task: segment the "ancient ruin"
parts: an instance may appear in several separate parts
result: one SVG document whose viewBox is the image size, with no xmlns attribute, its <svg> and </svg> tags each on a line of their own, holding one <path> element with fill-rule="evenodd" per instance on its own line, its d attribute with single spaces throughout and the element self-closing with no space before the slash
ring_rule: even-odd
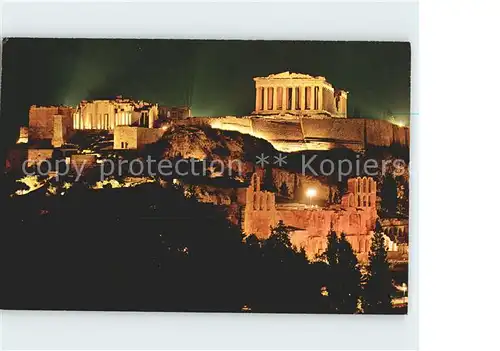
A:
<svg viewBox="0 0 500 351">
<path fill-rule="evenodd" d="M 76 131 L 104 131 L 113 137 L 112 150 L 137 150 L 160 139 L 171 126 L 209 126 L 215 129 L 235 131 L 269 141 L 277 150 L 291 152 L 306 150 L 329 150 L 335 148 L 348 148 L 358 152 L 372 146 L 409 145 L 409 128 L 398 126 L 387 121 L 347 117 L 347 91 L 335 88 L 324 77 L 286 72 L 255 78 L 255 108 L 249 116 L 192 117 L 190 107 L 167 107 L 142 101 L 136 101 L 119 96 L 113 99 L 82 101 L 75 109 L 71 107 L 45 107 L 31 106 L 29 113 L 29 128 L 21 128 L 19 143 L 25 143 L 29 141 L 49 139 L 53 148 L 63 148 L 69 137 Z M 271 234 L 271 228 L 281 220 L 290 228 L 292 244 L 299 248 L 304 248 L 309 259 L 314 260 L 326 247 L 328 233 L 332 230 L 345 234 L 361 261 L 367 260 L 372 235 L 378 218 L 377 209 L 377 185 L 374 179 L 369 177 L 349 178 L 346 192 L 339 203 L 320 207 L 297 202 L 279 202 L 275 193 L 261 189 L 262 172 L 254 171 L 250 178 L 248 187 L 232 190 L 235 200 L 230 196 L 210 196 L 200 200 L 233 209 L 229 217 L 247 235 L 254 234 L 262 240 Z M 388 218 L 381 221 L 390 253 L 404 249 L 398 243 L 407 241 L 408 219 Z M 53 149 L 41 148 L 29 148 L 25 156 L 17 153 L 9 159 L 10 165 L 19 165 L 23 157 L 31 157 L 31 163 L 51 158 Z M 314 180 L 322 200 L 326 195 L 324 183 Z M 81 159 L 95 164 L 97 159 L 94 154 L 81 154 Z M 239 208 L 240 215 L 233 210 L 235 206 Z M 291 179 L 282 179 L 278 185 Z M 80 159 L 77 153 L 72 159 Z"/>
<path fill-rule="evenodd" d="M 321 76 L 315 77 L 305 74 L 286 72 L 272 74 L 266 77 L 254 77 L 256 93 L 255 109 L 253 114 L 260 115 L 290 114 L 301 115 L 324 115 L 342 118 L 347 118 L 347 91 L 336 89 Z"/>
<path fill-rule="evenodd" d="M 115 126 L 124 125 L 136 125 L 138 126 L 152 128 L 155 120 L 158 118 L 158 105 L 142 101 L 136 101 L 119 96 L 114 99 L 97 100 L 87 101 L 85 100 L 80 103 L 73 115 L 73 128 L 76 130 L 80 129 L 95 130 L 113 130 Z"/>
</svg>

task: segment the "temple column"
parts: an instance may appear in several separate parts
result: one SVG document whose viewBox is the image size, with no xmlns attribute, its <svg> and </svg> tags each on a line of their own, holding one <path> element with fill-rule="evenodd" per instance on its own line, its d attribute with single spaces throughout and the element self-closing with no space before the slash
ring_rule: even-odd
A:
<svg viewBox="0 0 500 351">
<path fill-rule="evenodd" d="M 278 110 L 278 106 L 277 104 L 278 100 L 278 96 L 277 91 L 278 90 L 277 86 L 274 86 L 273 89 L 273 104 L 272 108 L 274 112 L 275 111 Z"/>
<path fill-rule="evenodd" d="M 259 111 L 260 107 L 260 87 L 256 87 L 256 95 L 255 106 L 255 110 L 256 112 Z"/>
<path fill-rule="evenodd" d="M 321 86 L 319 86 L 318 91 L 318 110 L 323 110 L 323 87 Z"/>
<path fill-rule="evenodd" d="M 347 117 L 347 96 L 345 96 L 344 103 L 344 117 L 348 118 Z"/>
<path fill-rule="evenodd" d="M 264 111 L 268 109 L 268 89 L 267 87 L 263 87 L 264 91 L 264 104 L 263 109 Z"/>
<path fill-rule="evenodd" d="M 311 86 L 311 94 L 310 101 L 311 99 L 310 106 L 310 110 L 315 110 L 315 86 Z"/>
<path fill-rule="evenodd" d="M 287 89 L 286 86 L 282 86 L 282 104 L 281 108 L 282 110 L 286 110 L 286 93 Z"/>
<path fill-rule="evenodd" d="M 300 104 L 300 108 L 301 110 L 305 110 L 305 102 L 306 88 L 303 84 L 301 87 L 300 85 L 300 92 L 301 90 L 300 97 L 301 99 Z"/>
<path fill-rule="evenodd" d="M 291 106 L 291 110 L 295 110 L 296 102 L 296 87 L 294 86 L 292 86 L 292 95 Z"/>
</svg>

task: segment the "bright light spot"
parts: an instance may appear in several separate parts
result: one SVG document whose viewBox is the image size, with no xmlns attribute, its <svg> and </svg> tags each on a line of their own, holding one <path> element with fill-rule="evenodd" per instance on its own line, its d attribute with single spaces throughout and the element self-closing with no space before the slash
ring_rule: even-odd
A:
<svg viewBox="0 0 500 351">
<path fill-rule="evenodd" d="M 310 198 L 314 197 L 318 194 L 317 193 L 316 189 L 312 188 L 308 188 L 306 192 L 306 196 Z"/>
<path fill-rule="evenodd" d="M 324 287 L 321 287 L 321 295 L 324 296 L 329 296 L 329 294 L 326 286 L 322 286 Z"/>
<path fill-rule="evenodd" d="M 160 128 L 164 131 L 166 131 L 168 129 L 167 125 L 164 125 Z"/>
<path fill-rule="evenodd" d="M 244 305 L 241 309 L 242 312 L 251 312 L 252 308 L 247 305 Z"/>
<path fill-rule="evenodd" d="M 399 127 L 406 127 L 407 125 L 405 121 L 403 120 L 397 120 L 393 117 L 391 117 L 388 121 L 393 124 Z"/>
</svg>

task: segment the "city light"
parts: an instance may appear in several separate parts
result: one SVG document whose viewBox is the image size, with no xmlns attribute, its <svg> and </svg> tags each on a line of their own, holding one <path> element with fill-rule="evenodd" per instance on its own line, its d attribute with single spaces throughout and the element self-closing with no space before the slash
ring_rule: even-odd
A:
<svg viewBox="0 0 500 351">
<path fill-rule="evenodd" d="M 317 194 L 317 193 L 316 189 L 312 188 L 308 188 L 310 189 L 307 189 L 306 193 L 307 197 L 311 198 L 316 196 Z"/>
<path fill-rule="evenodd" d="M 308 188 L 306 192 L 306 195 L 309 199 L 309 205 L 312 206 L 312 198 L 316 196 L 317 194 L 317 193 L 316 189 L 312 188 Z"/>
</svg>

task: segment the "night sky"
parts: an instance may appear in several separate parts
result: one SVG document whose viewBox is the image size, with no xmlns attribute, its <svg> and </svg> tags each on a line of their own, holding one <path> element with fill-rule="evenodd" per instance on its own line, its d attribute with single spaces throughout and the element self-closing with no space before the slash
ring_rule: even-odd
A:
<svg viewBox="0 0 500 351">
<path fill-rule="evenodd" d="M 335 87 L 346 89 L 350 92 L 348 102 L 349 116 L 353 115 L 371 118 L 384 118 L 390 111 L 401 119 L 408 119 L 410 107 L 410 47 L 409 43 L 340 42 L 240 41 L 176 40 L 98 40 L 76 39 L 8 39 L 3 45 L 2 62 L 1 117 L 4 128 L 2 135 L 10 139 L 17 138 L 17 128 L 21 125 L 27 125 L 29 105 L 77 104 L 81 100 L 121 95 L 167 105 L 191 105 L 194 116 L 239 115 L 248 115 L 253 109 L 255 101 L 253 77 L 288 71 L 324 76 Z"/>
</svg>

